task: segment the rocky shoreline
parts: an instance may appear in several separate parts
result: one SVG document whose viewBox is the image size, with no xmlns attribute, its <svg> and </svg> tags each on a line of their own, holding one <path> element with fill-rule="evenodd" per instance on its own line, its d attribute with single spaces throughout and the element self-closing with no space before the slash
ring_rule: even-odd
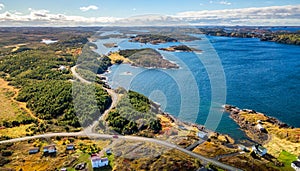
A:
<svg viewBox="0 0 300 171">
<path fill-rule="evenodd" d="M 254 141 L 261 144 L 265 144 L 266 143 L 270 140 L 271 136 L 267 129 L 267 124 L 270 124 L 281 129 L 285 129 L 283 128 L 289 129 L 293 129 L 293 127 L 288 125 L 287 124 L 282 122 L 275 118 L 271 117 L 268 116 L 262 113 L 256 112 L 255 110 L 245 109 L 239 109 L 238 107 L 230 105 L 223 105 L 224 109 L 229 113 L 230 113 L 230 117 L 235 121 L 246 134 L 246 135 Z M 252 117 L 247 119 L 246 115 L 252 115 Z"/>
</svg>

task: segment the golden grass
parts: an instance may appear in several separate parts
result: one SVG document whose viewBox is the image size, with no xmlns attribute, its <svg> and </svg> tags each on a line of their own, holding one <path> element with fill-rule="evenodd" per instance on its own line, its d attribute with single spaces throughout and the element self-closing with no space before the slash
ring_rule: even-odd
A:
<svg viewBox="0 0 300 171">
<path fill-rule="evenodd" d="M 21 107 L 20 109 L 19 105 L 13 98 L 18 91 L 14 88 L 11 86 L 9 86 L 7 82 L 1 78 L 0 79 L 0 117 L 0 121 L 9 121 L 17 119 L 18 115 L 20 115 L 23 113 Z"/>
<path fill-rule="evenodd" d="M 114 64 L 115 64 L 117 60 L 120 60 L 124 62 L 122 63 L 131 63 L 131 61 L 127 58 L 126 58 L 118 53 L 119 52 L 114 52 L 112 53 L 108 56 L 111 60 L 113 65 Z"/>
<path fill-rule="evenodd" d="M 194 152 L 204 156 L 212 158 L 213 157 L 215 157 L 219 155 L 232 153 L 238 151 L 234 149 L 231 149 L 219 143 L 211 142 L 207 142 L 207 141 L 202 144 L 197 146 L 193 151 Z"/>
<path fill-rule="evenodd" d="M 271 138 L 270 139 L 264 146 L 268 149 L 268 153 L 272 154 L 273 156 L 278 157 L 279 155 L 283 150 L 295 155 L 299 155 L 300 153 L 300 128 L 280 128 L 276 125 L 268 122 L 263 122 L 269 118 L 263 114 L 260 113 L 256 114 L 250 114 L 246 112 L 240 112 L 241 117 L 243 117 L 244 121 L 248 121 L 252 123 L 257 124 L 258 119 L 259 120 L 263 121 L 262 124 L 267 131 Z"/>
<path fill-rule="evenodd" d="M 254 114 L 250 114 L 246 112 L 240 112 L 240 115 L 248 121 L 253 123 L 257 123 L 258 119 L 259 120 L 263 121 L 268 119 L 268 117 L 261 113 Z"/>
<path fill-rule="evenodd" d="M 263 146 L 266 147 L 268 149 L 268 153 L 276 157 L 278 157 L 283 150 L 295 155 L 299 155 L 300 153 L 300 143 L 293 143 L 285 139 L 281 139 L 275 136 L 272 136 L 271 140 L 266 144 Z"/>
<path fill-rule="evenodd" d="M 26 107 L 26 103 L 24 102 L 19 102 L 14 99 L 18 94 L 19 90 L 20 89 L 17 89 L 12 86 L 8 85 L 8 82 L 1 78 L 0 79 L 0 121 L 3 120 L 14 120 L 20 115 L 28 117 L 32 117 L 39 120 L 41 122 L 43 121 L 39 119 Z M 7 93 L 12 94 L 14 95 L 12 96 L 7 96 Z"/>
<path fill-rule="evenodd" d="M 26 133 L 29 133 L 25 130 L 34 124 L 29 124 L 27 125 L 21 125 L 17 127 L 10 128 L 0 129 L 0 135 L 3 136 L 8 136 L 12 138 L 22 137 L 26 135 Z"/>
<path fill-rule="evenodd" d="M 13 151 L 12 157 L 10 155 L 11 162 L 2 168 L 8 168 L 12 169 L 17 170 L 21 169 L 25 171 L 30 170 L 39 170 L 43 171 L 53 170 L 59 169 L 65 167 L 70 168 L 74 165 L 79 163 L 86 162 L 89 170 L 92 170 L 90 160 L 90 154 L 84 153 L 78 149 L 74 151 L 65 151 L 66 146 L 62 142 L 68 143 L 68 138 L 59 140 L 51 139 L 44 140 L 46 139 L 33 140 L 35 141 L 29 143 L 26 141 L 16 143 L 11 147 L 7 150 Z M 75 148 L 79 148 L 79 144 L 81 143 L 85 145 L 96 144 L 101 150 L 107 147 L 111 142 L 108 140 L 98 140 L 96 141 L 88 139 L 74 139 Z M 52 156 L 43 156 L 42 147 L 53 143 L 56 144 L 57 152 L 56 156 L 50 157 Z M 40 153 L 28 155 L 28 151 L 29 149 L 35 145 L 40 147 Z"/>
</svg>

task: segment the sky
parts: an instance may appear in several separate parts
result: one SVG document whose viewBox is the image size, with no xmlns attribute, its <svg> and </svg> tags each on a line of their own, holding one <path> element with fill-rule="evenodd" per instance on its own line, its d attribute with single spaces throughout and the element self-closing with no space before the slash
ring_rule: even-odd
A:
<svg viewBox="0 0 300 171">
<path fill-rule="evenodd" d="M 53 0 L 49 1 L 33 0 L 22 1 L 20 0 L 0 0 L 0 26 L 91 26 L 114 25 L 289 25 L 300 26 L 300 0 L 265 0 L 267 1 L 257 0 L 248 1 L 242 0 L 187 0 L 183 1 L 175 0 L 71 0 Z"/>
</svg>

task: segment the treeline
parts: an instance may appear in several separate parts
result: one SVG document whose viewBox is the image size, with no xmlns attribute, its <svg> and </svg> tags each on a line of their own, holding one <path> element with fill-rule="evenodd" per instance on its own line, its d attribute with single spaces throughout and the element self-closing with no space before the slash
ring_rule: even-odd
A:
<svg viewBox="0 0 300 171">
<path fill-rule="evenodd" d="M 280 43 L 289 44 L 300 45 L 300 32 L 296 32 L 298 33 L 293 33 L 277 34 L 268 36 L 264 36 L 260 39 L 263 41 L 272 41 Z"/>
<path fill-rule="evenodd" d="M 59 70 L 58 68 L 62 65 L 70 66 L 74 65 L 75 60 L 75 56 L 66 56 L 62 59 L 56 56 L 54 51 L 48 50 L 34 49 L 36 50 L 30 50 L 8 55 L 0 59 L 0 71 L 4 72 L 8 77 L 3 77 L 6 79 L 13 85 L 20 87 L 30 80 L 66 80 L 72 78 L 72 75 L 69 70 Z"/>
<path fill-rule="evenodd" d="M 161 130 L 161 126 L 160 122 L 157 118 L 155 113 L 151 111 L 151 105 L 150 100 L 146 97 L 136 92 L 129 90 L 122 98 L 119 102 L 114 110 L 110 111 L 106 119 L 113 130 L 121 134 L 134 134 L 140 131 L 147 130 L 151 131 L 155 133 L 159 132 Z"/>
<path fill-rule="evenodd" d="M 80 74 L 82 76 L 86 79 L 90 81 L 95 81 L 96 75 L 97 74 L 103 74 L 106 70 L 107 72 L 108 67 L 112 65 L 111 61 L 107 56 L 103 55 L 100 56 L 99 54 L 95 52 L 88 46 L 87 46 L 83 48 L 82 53 L 78 58 L 77 63 L 78 67 L 77 67 Z"/>
<path fill-rule="evenodd" d="M 91 84 L 73 83 L 65 81 L 57 81 L 46 81 L 35 82 L 26 86 L 27 87 L 22 88 L 17 98 L 18 101 L 25 102 L 27 103 L 27 107 L 33 111 L 38 118 L 46 120 L 56 119 L 63 124 L 69 125 L 80 128 L 81 124 L 85 125 L 92 122 L 99 116 L 99 112 L 102 113 L 111 103 L 111 99 L 107 92 L 99 85 Z"/>
</svg>

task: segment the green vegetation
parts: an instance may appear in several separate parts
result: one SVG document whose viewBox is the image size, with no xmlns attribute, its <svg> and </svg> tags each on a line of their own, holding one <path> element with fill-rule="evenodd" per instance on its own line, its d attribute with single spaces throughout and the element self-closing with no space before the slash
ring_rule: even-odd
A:
<svg viewBox="0 0 300 171">
<path fill-rule="evenodd" d="M 286 151 L 282 151 L 279 156 L 278 159 L 278 160 L 284 164 L 284 168 L 283 166 L 282 170 L 292 170 L 290 171 L 294 170 L 291 168 L 291 164 L 294 160 L 295 162 L 297 158 L 298 157 Z"/>
<path fill-rule="evenodd" d="M 140 94 L 133 91 L 129 91 L 118 103 L 116 109 L 112 110 L 108 115 L 106 119 L 111 127 L 117 132 L 121 134 L 134 134 L 140 131 L 145 130 L 150 130 L 157 134 L 161 129 L 161 125 L 159 121 L 156 117 L 156 114 L 151 111 L 151 107 L 150 100 L 146 97 Z"/>
<path fill-rule="evenodd" d="M 4 49 L 0 49 L 3 56 L 0 59 L 0 68 L 1 76 L 12 85 L 20 89 L 16 97 L 16 100 L 27 103 L 25 104 L 40 121 L 26 115 L 21 115 L 14 119 L 5 121 L 0 124 L 8 128 L 19 126 L 23 124 L 34 124 L 27 129 L 29 134 L 35 134 L 36 132 L 59 131 L 62 129 L 69 131 L 81 126 L 79 123 L 85 125 L 89 124 L 99 116 L 111 103 L 111 99 L 107 92 L 98 83 L 102 83 L 101 79 L 96 79 L 96 84 L 87 85 L 75 82 L 68 81 L 73 78 L 70 68 L 75 65 L 78 59 L 80 73 L 86 77 L 90 77 L 89 80 L 93 80 L 96 78 L 91 79 L 91 73 L 103 73 L 110 64 L 109 58 L 100 56 L 89 48 L 94 45 L 89 42 L 88 47 L 83 47 L 88 41 L 87 37 L 92 33 L 79 30 L 71 30 L 57 29 L 51 33 L 57 33 L 58 37 L 49 33 L 49 35 L 45 36 L 49 29 L 44 28 L 44 32 L 39 32 L 39 29 L 32 28 L 37 31 L 36 35 L 27 35 L 23 32 L 32 32 L 25 29 L 16 34 L 21 34 L 27 42 L 20 42 L 12 40 L 8 37 L 4 36 L 1 40 L 4 45 L 8 45 L 9 42 L 14 43 L 24 43 L 19 45 L 12 45 L 16 50 L 9 51 Z M 59 41 L 56 43 L 46 45 L 40 42 L 42 37 L 47 37 Z M 66 69 L 59 69 L 62 65 Z"/>
<path fill-rule="evenodd" d="M 27 102 L 27 107 L 33 111 L 37 117 L 47 120 L 55 118 L 62 122 L 61 124 L 65 124 L 70 125 L 76 127 L 80 126 L 79 122 L 83 124 L 90 123 L 98 116 L 99 112 L 103 112 L 110 105 L 111 101 L 110 97 L 106 91 L 102 89 L 102 87 L 98 85 L 89 85 L 78 83 L 73 83 L 73 87 L 71 82 L 65 81 L 57 81 L 38 82 L 34 82 L 21 89 L 21 90 L 17 98 L 18 101 Z M 73 103 L 73 99 L 76 106 L 76 112 Z M 74 92 L 72 94 L 72 87 Z M 97 110 L 99 111 L 97 114 Z"/>
<path fill-rule="evenodd" d="M 76 71 L 85 79 L 89 81 L 94 82 L 96 81 L 97 83 L 104 84 L 97 76 L 97 74 L 103 74 L 106 70 L 107 72 L 108 67 L 112 65 L 110 58 L 104 55 L 101 56 L 95 52 L 89 47 L 91 46 L 85 46 L 82 51 L 82 54 L 78 57 L 77 64 L 78 66 Z M 88 43 L 91 44 L 93 43 Z"/>
<path fill-rule="evenodd" d="M 178 67 L 175 63 L 171 63 L 171 62 L 163 58 L 161 54 L 157 51 L 153 49 L 149 48 L 146 48 L 142 49 L 132 49 L 120 50 L 119 53 L 122 56 L 129 59 L 132 63 L 133 66 L 147 67 L 160 68 L 178 68 Z"/>
<path fill-rule="evenodd" d="M 267 38 L 267 40 L 272 41 L 274 41 L 280 43 L 289 44 L 300 45 L 300 32 L 296 33 L 288 33 L 276 35 L 273 35 Z M 262 40 L 266 40 L 264 39 L 262 38 Z"/>
<path fill-rule="evenodd" d="M 180 45 L 176 46 L 171 46 L 167 48 L 159 48 L 159 50 L 170 51 L 174 52 L 172 51 L 178 51 L 189 52 L 193 51 L 191 48 L 185 45 Z"/>
<path fill-rule="evenodd" d="M 177 42 L 177 40 L 168 36 L 164 35 L 152 34 L 140 34 L 142 35 L 138 35 L 132 38 L 130 41 L 144 43 L 149 43 L 154 44 L 170 42 Z"/>
</svg>

